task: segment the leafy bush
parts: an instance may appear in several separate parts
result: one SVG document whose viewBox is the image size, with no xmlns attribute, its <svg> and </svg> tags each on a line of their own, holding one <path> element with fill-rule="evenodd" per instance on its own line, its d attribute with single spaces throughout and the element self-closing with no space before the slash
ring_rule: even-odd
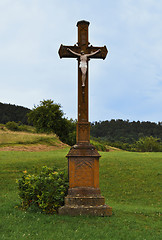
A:
<svg viewBox="0 0 162 240">
<path fill-rule="evenodd" d="M 12 131 L 18 131 L 31 132 L 35 132 L 35 131 L 34 127 L 26 125 L 23 125 L 21 121 L 17 122 L 19 123 L 13 121 L 12 122 L 8 122 L 5 124 L 6 128 Z"/>
<path fill-rule="evenodd" d="M 90 141 L 92 145 L 93 144 L 96 148 L 98 151 L 107 151 L 106 145 L 103 143 L 96 140 L 92 140 Z"/>
<path fill-rule="evenodd" d="M 7 122 L 5 126 L 6 126 L 6 128 L 12 131 L 18 131 L 19 127 L 18 123 L 17 123 L 13 121 L 9 122 Z"/>
<path fill-rule="evenodd" d="M 22 177 L 18 182 L 19 195 L 22 200 L 22 207 L 26 209 L 29 209 L 33 207 L 38 209 L 43 212 L 50 213 L 57 213 L 59 207 L 61 207 L 64 203 L 64 198 L 67 194 L 68 186 L 68 182 L 67 178 L 63 172 L 59 172 L 55 169 L 49 168 L 46 166 L 44 166 L 41 171 L 40 173 L 31 175 L 26 172 L 28 171 L 24 171 Z"/>
<path fill-rule="evenodd" d="M 131 144 L 129 143 L 123 142 L 117 141 L 119 142 L 113 142 L 104 140 L 100 138 L 93 138 L 95 141 L 96 142 L 92 141 L 93 146 L 94 144 L 98 151 L 99 150 L 104 151 L 99 144 L 98 146 L 98 141 L 100 145 L 100 143 L 107 148 L 107 146 L 109 146 L 117 148 L 128 151 L 139 152 L 162 152 L 162 143 L 160 140 L 160 139 L 149 136 L 151 137 L 143 137 L 141 138 L 137 141 Z"/>
<path fill-rule="evenodd" d="M 158 152 L 162 151 L 162 145 L 159 140 L 160 140 L 160 139 L 152 137 L 151 135 L 150 137 L 146 137 L 140 138 L 135 144 L 135 149 L 136 147 L 137 151 L 144 152 Z"/>
<path fill-rule="evenodd" d="M 18 131 L 29 132 L 34 133 L 35 132 L 35 128 L 31 126 L 27 125 L 20 124 L 18 127 Z"/>
</svg>

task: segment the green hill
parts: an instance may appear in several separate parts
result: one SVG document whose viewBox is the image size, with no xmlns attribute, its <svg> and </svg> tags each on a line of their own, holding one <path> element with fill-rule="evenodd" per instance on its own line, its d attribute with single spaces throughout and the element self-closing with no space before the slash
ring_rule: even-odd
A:
<svg viewBox="0 0 162 240">
<path fill-rule="evenodd" d="M 125 121 L 126 120 L 119 119 L 115 120 L 113 119 L 109 121 L 108 120 L 104 121 L 94 122 L 91 125 L 91 136 L 112 142 L 117 142 L 117 141 L 125 143 L 132 143 L 138 140 L 139 138 L 148 136 L 149 137 L 151 136 L 162 140 L 162 122 L 160 122 L 156 123 L 147 121 L 148 122 L 142 121 L 143 122 L 137 121 L 129 122 L 129 120 Z"/>
<path fill-rule="evenodd" d="M 26 115 L 29 111 L 30 113 L 30 109 L 20 106 L 18 106 L 10 104 L 2 103 L 0 101 L 0 123 L 3 123 L 4 124 L 10 121 L 14 121 L 17 122 L 21 121 L 24 124 L 28 124 Z"/>
<path fill-rule="evenodd" d="M 0 129 L 0 151 L 27 151 L 46 151 L 64 148 L 68 146 L 67 145 L 61 142 L 58 137 L 54 134 L 41 134 L 35 133 L 35 131 L 34 127 L 29 126 L 25 126 L 27 132 L 21 131 L 12 131 L 8 130 L 5 126 L 1 124 Z"/>
</svg>

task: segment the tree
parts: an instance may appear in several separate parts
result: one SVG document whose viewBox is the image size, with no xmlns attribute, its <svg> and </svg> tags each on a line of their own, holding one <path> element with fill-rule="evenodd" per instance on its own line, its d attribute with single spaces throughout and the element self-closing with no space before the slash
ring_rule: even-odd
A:
<svg viewBox="0 0 162 240">
<path fill-rule="evenodd" d="M 54 103 L 52 100 L 42 100 L 44 101 L 40 101 L 40 105 L 36 106 L 34 106 L 33 110 L 29 113 L 28 114 L 28 119 L 29 123 L 32 123 L 38 132 L 46 132 L 50 133 L 51 132 L 55 132 L 56 134 L 60 131 L 61 123 L 62 123 L 63 111 L 60 109 L 62 105 Z"/>
<path fill-rule="evenodd" d="M 63 117 L 64 115 L 63 111 L 61 109 L 61 105 L 56 103 L 55 104 L 53 100 L 42 100 L 44 101 L 40 101 L 40 105 L 36 106 L 34 106 L 33 110 L 29 113 L 28 114 L 28 119 L 29 123 L 32 123 L 34 127 L 35 127 L 37 132 L 43 132 L 50 133 L 52 132 L 59 136 L 60 140 L 69 144 L 70 145 L 74 144 L 75 142 L 74 137 L 75 139 L 75 132 L 74 134 L 75 128 L 75 123 L 71 120 L 69 120 Z"/>
<path fill-rule="evenodd" d="M 137 141 L 135 145 L 138 151 L 145 152 L 157 152 L 162 150 L 162 147 L 160 143 L 158 138 L 155 138 L 151 136 L 149 137 L 145 137 L 141 138 Z"/>
</svg>

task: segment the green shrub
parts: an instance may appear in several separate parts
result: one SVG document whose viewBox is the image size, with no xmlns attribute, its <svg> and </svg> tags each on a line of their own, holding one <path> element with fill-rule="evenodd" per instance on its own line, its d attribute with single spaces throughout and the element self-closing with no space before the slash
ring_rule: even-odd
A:
<svg viewBox="0 0 162 240">
<path fill-rule="evenodd" d="M 20 124 L 18 127 L 18 131 L 29 132 L 33 133 L 34 131 L 35 133 L 35 129 L 33 127 L 26 125 Z"/>
<path fill-rule="evenodd" d="M 135 149 L 136 147 L 137 151 L 144 152 L 158 152 L 162 151 L 162 144 L 160 143 L 160 139 L 152 137 L 151 135 L 150 137 L 146 137 L 140 138 L 135 144 Z"/>
<path fill-rule="evenodd" d="M 40 173 L 31 175 L 26 172 L 28 171 L 24 171 L 22 177 L 18 182 L 19 195 L 22 201 L 22 207 L 26 209 L 36 208 L 43 212 L 50 213 L 57 213 L 59 207 L 61 207 L 64 203 L 64 198 L 67 194 L 68 186 L 68 182 L 67 178 L 63 172 L 59 172 L 55 169 L 49 168 L 46 166 L 44 166 L 41 171 Z"/>
<path fill-rule="evenodd" d="M 89 141 L 91 142 L 91 144 L 95 146 L 98 151 L 107 151 L 106 145 L 105 144 L 98 141 L 93 140 Z"/>
<path fill-rule="evenodd" d="M 31 133 L 35 132 L 35 128 L 31 126 L 27 125 L 23 125 L 22 122 L 18 121 L 20 122 L 17 123 L 13 121 L 12 122 L 8 122 L 5 124 L 6 128 L 12 131 L 18 131 L 31 132 Z"/>
<path fill-rule="evenodd" d="M 9 122 L 7 122 L 5 126 L 6 126 L 6 128 L 12 131 L 18 131 L 19 127 L 18 123 L 17 123 L 13 121 Z"/>
</svg>

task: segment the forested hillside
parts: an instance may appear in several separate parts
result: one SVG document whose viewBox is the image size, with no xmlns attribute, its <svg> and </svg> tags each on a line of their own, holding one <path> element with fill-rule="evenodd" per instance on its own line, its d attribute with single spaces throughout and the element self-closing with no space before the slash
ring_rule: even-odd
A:
<svg viewBox="0 0 162 240">
<path fill-rule="evenodd" d="M 111 142 L 111 143 L 116 142 L 128 143 L 131 144 L 143 137 L 150 136 L 157 138 L 162 142 L 162 122 L 157 123 L 146 121 L 148 122 L 141 122 L 139 121 L 135 122 L 135 121 L 131 122 L 119 119 L 117 120 L 111 119 L 113 120 L 107 121 L 109 120 L 96 122 L 91 123 L 91 136 L 97 138 Z M 0 123 L 4 124 L 10 121 L 18 122 L 20 121 L 24 124 L 28 124 L 27 118 L 26 114 L 30 112 L 31 110 L 27 108 L 10 104 L 5 104 L 0 102 Z"/>
<path fill-rule="evenodd" d="M 10 104 L 5 104 L 0 102 L 0 123 L 3 123 L 4 124 L 10 121 L 14 121 L 17 122 L 21 121 L 23 124 L 27 124 L 27 119 L 26 115 L 29 111 L 30 113 L 30 109 L 20 106 L 18 106 Z"/>
<path fill-rule="evenodd" d="M 117 120 L 105 121 L 95 122 L 91 124 L 91 136 L 98 138 L 99 138 L 112 142 L 116 142 L 118 141 L 128 143 L 132 143 L 142 137 L 151 136 L 158 138 L 160 138 L 162 142 L 162 122 L 157 123 L 149 122 L 139 122 L 141 121 L 134 122 L 136 121 L 130 122 L 119 119 Z"/>
</svg>

